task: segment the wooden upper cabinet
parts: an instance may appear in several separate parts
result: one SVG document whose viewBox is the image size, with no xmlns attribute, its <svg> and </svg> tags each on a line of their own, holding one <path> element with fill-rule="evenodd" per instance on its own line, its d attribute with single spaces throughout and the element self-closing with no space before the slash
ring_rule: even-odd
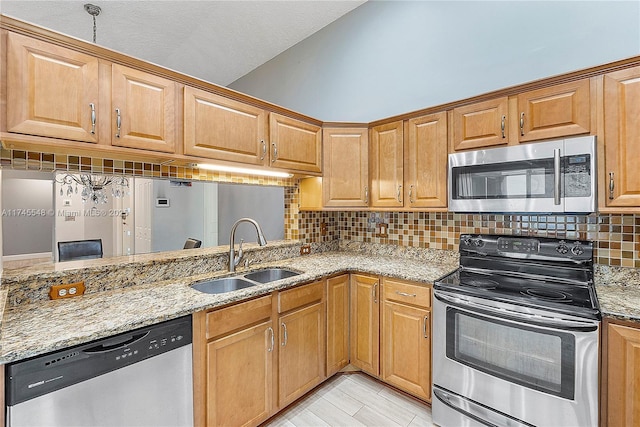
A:
<svg viewBox="0 0 640 427">
<path fill-rule="evenodd" d="M 297 120 L 274 113 L 270 113 L 269 125 L 270 139 L 270 166 L 295 171 L 318 173 L 322 171 L 321 167 L 322 151 L 322 128 L 318 126 Z"/>
<path fill-rule="evenodd" d="M 508 144 L 508 131 L 507 127 L 508 123 L 508 97 L 503 97 L 495 99 L 481 102 L 460 107 L 454 108 L 452 114 L 453 125 L 452 128 L 452 151 L 456 151 Z"/>
<path fill-rule="evenodd" d="M 606 196 L 606 205 L 614 207 L 635 207 L 640 206 L 640 176 L 637 172 L 640 147 L 640 66 L 624 70 L 610 73 L 604 75 L 604 122 L 605 168 L 606 188 L 602 190 Z"/>
<path fill-rule="evenodd" d="M 447 135 L 447 112 L 442 112 L 407 120 L 405 140 L 406 144 L 405 169 L 406 176 L 405 185 L 405 206 L 413 208 L 434 208 L 447 206 L 447 160 L 448 156 Z"/>
<path fill-rule="evenodd" d="M 400 207 L 404 206 L 403 197 L 403 162 L 404 158 L 403 151 L 403 124 L 401 120 L 391 123 L 382 125 L 371 128 L 370 133 L 369 164 L 370 175 L 371 207 Z"/>
<path fill-rule="evenodd" d="M 186 86 L 184 90 L 184 154 L 213 159 L 238 162 L 256 165 L 263 165 L 268 157 L 268 150 L 266 140 L 266 114 L 265 110 L 198 89 Z"/>
<path fill-rule="evenodd" d="M 117 146 L 173 153 L 175 149 L 175 99 L 176 89 L 173 81 L 144 72 L 119 65 L 112 64 L 112 145 Z"/>
<path fill-rule="evenodd" d="M 100 110 L 98 105 L 99 71 L 98 59 L 69 49 L 9 32 L 7 38 L 7 131 L 17 133 L 93 143 L 98 142 L 98 129 L 96 124 L 100 114 L 109 114 Z"/>
<path fill-rule="evenodd" d="M 614 427 L 635 426 L 640 425 L 640 329 L 614 324 L 608 324 L 607 331 L 606 362 L 607 386 L 607 394 L 606 409 L 607 419 L 603 421 L 603 425 Z"/>
<path fill-rule="evenodd" d="M 324 128 L 323 133 L 323 146 L 324 170 L 322 187 L 323 195 L 323 206 L 328 207 L 367 207 L 369 198 L 368 181 L 368 128 Z"/>
<path fill-rule="evenodd" d="M 523 93 L 517 96 L 518 114 L 518 129 L 519 141 L 523 142 L 582 134 L 588 134 L 591 128 L 590 83 L 589 78 Z"/>
</svg>

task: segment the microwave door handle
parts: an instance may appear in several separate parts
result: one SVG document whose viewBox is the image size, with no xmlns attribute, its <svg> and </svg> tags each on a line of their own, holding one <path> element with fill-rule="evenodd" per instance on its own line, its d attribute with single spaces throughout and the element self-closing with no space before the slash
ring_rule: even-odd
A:
<svg viewBox="0 0 640 427">
<path fill-rule="evenodd" d="M 561 162 L 560 149 L 554 149 L 554 205 L 561 205 L 561 167 L 560 169 Z"/>
</svg>

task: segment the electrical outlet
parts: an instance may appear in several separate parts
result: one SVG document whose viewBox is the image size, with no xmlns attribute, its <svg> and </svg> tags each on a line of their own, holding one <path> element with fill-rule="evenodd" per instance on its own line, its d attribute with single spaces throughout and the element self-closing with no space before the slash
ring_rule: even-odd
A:
<svg viewBox="0 0 640 427">
<path fill-rule="evenodd" d="M 326 236 L 327 232 L 327 223 L 323 222 L 322 222 L 320 226 L 320 235 L 322 236 Z"/>
<path fill-rule="evenodd" d="M 49 295 L 51 299 L 55 299 L 68 298 L 83 295 L 85 291 L 84 281 L 75 283 L 56 285 L 51 285 Z"/>
<path fill-rule="evenodd" d="M 388 237 L 388 224 L 384 223 L 380 223 L 378 224 L 379 230 L 378 237 Z"/>
<path fill-rule="evenodd" d="M 300 247 L 300 255 L 307 255 L 311 253 L 311 246 L 309 245 L 304 245 Z"/>
</svg>

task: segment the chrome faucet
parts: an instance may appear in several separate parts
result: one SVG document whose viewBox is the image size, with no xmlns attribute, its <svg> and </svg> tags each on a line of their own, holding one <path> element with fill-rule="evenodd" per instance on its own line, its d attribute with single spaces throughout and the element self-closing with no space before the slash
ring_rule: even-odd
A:
<svg viewBox="0 0 640 427">
<path fill-rule="evenodd" d="M 229 264 L 229 272 L 235 272 L 235 268 L 239 263 L 243 255 L 242 244 L 244 240 L 242 238 L 241 241 L 237 256 L 235 253 L 234 242 L 235 236 L 235 232 L 238 225 L 243 222 L 248 222 L 254 225 L 256 229 L 257 235 L 257 241 L 260 246 L 265 246 L 267 243 L 262 230 L 259 224 L 254 220 L 250 218 L 241 218 L 234 223 L 231 229 L 230 235 Z"/>
</svg>

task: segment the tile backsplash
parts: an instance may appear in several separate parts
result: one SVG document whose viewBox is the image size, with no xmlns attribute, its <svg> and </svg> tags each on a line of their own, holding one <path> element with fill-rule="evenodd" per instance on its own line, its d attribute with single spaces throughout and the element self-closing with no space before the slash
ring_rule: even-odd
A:
<svg viewBox="0 0 640 427">
<path fill-rule="evenodd" d="M 413 247 L 441 249 L 457 251 L 459 236 L 464 233 L 477 233 L 521 235 L 596 241 L 595 261 L 599 264 L 640 268 L 640 214 L 542 215 L 472 214 L 421 212 L 350 212 L 300 212 L 299 238 L 308 242 L 319 242 L 335 239 Z M 327 233 L 323 236 L 320 232 L 322 222 L 327 223 Z M 385 229 L 386 235 L 380 233 Z"/>
</svg>

